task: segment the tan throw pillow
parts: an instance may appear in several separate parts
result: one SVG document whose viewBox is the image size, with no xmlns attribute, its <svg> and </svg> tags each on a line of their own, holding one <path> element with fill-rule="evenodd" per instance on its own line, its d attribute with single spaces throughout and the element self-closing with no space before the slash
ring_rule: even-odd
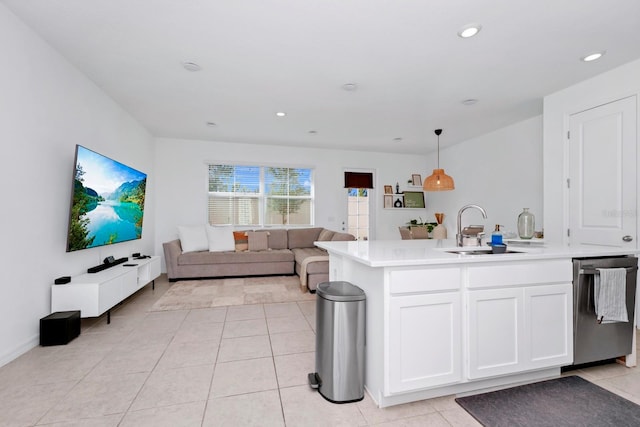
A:
<svg viewBox="0 0 640 427">
<path fill-rule="evenodd" d="M 320 233 L 318 237 L 318 241 L 330 241 L 334 235 L 335 233 L 334 231 L 323 229 Z"/>
<path fill-rule="evenodd" d="M 260 231 L 247 231 L 248 243 L 248 247 L 249 251 L 255 251 L 268 250 L 268 232 Z"/>
</svg>

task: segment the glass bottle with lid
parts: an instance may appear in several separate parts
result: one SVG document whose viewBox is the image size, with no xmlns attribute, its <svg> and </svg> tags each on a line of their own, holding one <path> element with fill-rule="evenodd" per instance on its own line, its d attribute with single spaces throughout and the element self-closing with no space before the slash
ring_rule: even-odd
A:
<svg viewBox="0 0 640 427">
<path fill-rule="evenodd" d="M 518 234 L 521 239 L 530 239 L 534 236 L 535 220 L 535 216 L 529 212 L 529 208 L 523 208 L 523 212 L 519 214 L 518 219 L 517 226 L 518 230 Z"/>
</svg>

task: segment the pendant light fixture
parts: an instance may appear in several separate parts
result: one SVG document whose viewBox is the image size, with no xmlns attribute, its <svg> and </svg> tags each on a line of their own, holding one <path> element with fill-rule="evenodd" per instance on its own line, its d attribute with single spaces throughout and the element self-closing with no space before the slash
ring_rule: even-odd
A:
<svg viewBox="0 0 640 427">
<path fill-rule="evenodd" d="M 423 191 L 444 191 L 453 190 L 455 187 L 453 178 L 449 176 L 445 173 L 444 169 L 440 169 L 439 162 L 439 137 L 442 132 L 442 129 L 437 129 L 433 131 L 437 136 L 438 145 L 437 158 L 437 164 L 438 168 L 433 170 L 433 173 L 424 180 L 423 187 Z"/>
</svg>

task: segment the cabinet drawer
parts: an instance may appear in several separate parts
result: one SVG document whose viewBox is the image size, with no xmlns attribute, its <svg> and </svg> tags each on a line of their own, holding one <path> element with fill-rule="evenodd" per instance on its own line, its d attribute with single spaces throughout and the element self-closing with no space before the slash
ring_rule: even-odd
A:
<svg viewBox="0 0 640 427">
<path fill-rule="evenodd" d="M 389 272 L 390 284 L 390 290 L 392 294 L 409 293 L 432 292 L 460 289 L 461 278 L 460 269 L 456 268 L 410 269 L 412 270 L 393 270 Z"/>
<path fill-rule="evenodd" d="M 530 285 L 556 283 L 566 283 L 572 281 L 572 261 L 568 259 L 566 260 L 533 261 L 529 262 L 517 262 L 505 264 L 488 264 L 480 266 L 472 266 L 468 267 L 468 288 Z"/>
</svg>

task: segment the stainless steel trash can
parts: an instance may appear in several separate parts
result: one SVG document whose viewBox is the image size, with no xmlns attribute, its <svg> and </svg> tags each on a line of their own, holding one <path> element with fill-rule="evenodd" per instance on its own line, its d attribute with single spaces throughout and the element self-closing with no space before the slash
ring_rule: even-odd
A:
<svg viewBox="0 0 640 427">
<path fill-rule="evenodd" d="M 310 373 L 308 378 L 311 387 L 316 388 L 325 399 L 334 403 L 344 403 L 358 401 L 364 399 L 364 357 L 365 335 L 365 294 L 362 289 L 348 282 L 342 281 L 321 282 L 316 289 L 317 298 L 316 303 L 316 338 L 315 373 Z"/>
</svg>

